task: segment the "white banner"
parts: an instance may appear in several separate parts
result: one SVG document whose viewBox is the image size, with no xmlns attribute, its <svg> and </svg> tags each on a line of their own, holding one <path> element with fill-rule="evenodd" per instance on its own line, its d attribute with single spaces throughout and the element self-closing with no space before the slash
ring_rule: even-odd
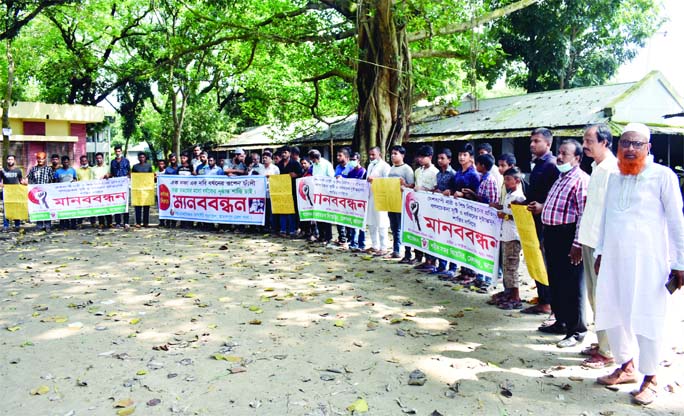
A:
<svg viewBox="0 0 684 416">
<path fill-rule="evenodd" d="M 499 240 L 502 220 L 497 217 L 497 211 L 486 204 L 471 201 L 461 198 L 446 197 L 438 193 L 420 192 L 405 190 L 403 195 L 402 210 L 402 243 L 434 256 L 474 270 L 478 273 L 491 277 L 498 276 Z"/>
<path fill-rule="evenodd" d="M 321 176 L 312 176 L 296 179 L 296 196 L 300 220 L 326 222 L 356 228 L 365 228 L 366 213 L 369 196 L 369 184 L 366 180 L 325 177 Z"/>
<path fill-rule="evenodd" d="M 32 185 L 28 185 L 28 203 L 29 217 L 31 221 L 45 221 L 87 217 L 116 214 L 128 212 L 129 196 L 129 178 L 123 177 L 103 180 Z"/>
<path fill-rule="evenodd" d="M 260 176 L 227 177 L 223 176 L 193 176 L 159 175 L 157 179 L 157 188 L 160 219 L 215 223 L 264 225 L 265 221 L 266 177 Z"/>
</svg>

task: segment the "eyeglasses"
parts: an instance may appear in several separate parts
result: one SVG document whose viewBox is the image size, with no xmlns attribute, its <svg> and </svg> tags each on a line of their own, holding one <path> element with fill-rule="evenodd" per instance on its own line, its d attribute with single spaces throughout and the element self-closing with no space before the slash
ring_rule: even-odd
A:
<svg viewBox="0 0 684 416">
<path fill-rule="evenodd" d="M 632 141 L 624 139 L 620 139 L 619 142 L 620 146 L 626 149 L 630 147 L 631 146 L 636 150 L 638 150 L 642 148 L 647 142 L 636 141 Z"/>
</svg>

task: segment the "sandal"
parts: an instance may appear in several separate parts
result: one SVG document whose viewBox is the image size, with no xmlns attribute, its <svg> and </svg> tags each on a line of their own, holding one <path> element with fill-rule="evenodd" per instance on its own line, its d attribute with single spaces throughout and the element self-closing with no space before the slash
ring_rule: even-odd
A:
<svg viewBox="0 0 684 416">
<path fill-rule="evenodd" d="M 501 303 L 497 305 L 497 308 L 504 310 L 508 310 L 521 309 L 523 308 L 522 302 L 519 300 L 510 300 L 506 302 L 501 302 Z"/>
<path fill-rule="evenodd" d="M 642 383 L 640 389 L 629 393 L 632 394 L 632 403 L 637 405 L 646 406 L 651 404 L 657 397 L 657 392 L 656 388 L 657 384 L 653 381 L 651 381 Z"/>
</svg>

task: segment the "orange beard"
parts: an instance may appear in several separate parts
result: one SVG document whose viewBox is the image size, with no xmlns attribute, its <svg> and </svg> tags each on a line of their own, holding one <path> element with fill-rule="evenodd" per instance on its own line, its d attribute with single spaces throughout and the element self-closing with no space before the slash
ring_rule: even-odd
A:
<svg viewBox="0 0 684 416">
<path fill-rule="evenodd" d="M 646 164 L 647 157 L 646 153 L 640 155 L 635 159 L 626 159 L 624 153 L 624 149 L 618 149 L 617 155 L 618 161 L 618 167 L 621 173 L 621 174 L 635 176 L 639 174 L 644 168 Z"/>
</svg>

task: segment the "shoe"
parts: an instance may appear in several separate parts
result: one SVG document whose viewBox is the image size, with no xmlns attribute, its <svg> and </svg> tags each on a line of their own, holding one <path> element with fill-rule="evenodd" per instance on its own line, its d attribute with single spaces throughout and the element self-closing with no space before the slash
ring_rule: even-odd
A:
<svg viewBox="0 0 684 416">
<path fill-rule="evenodd" d="M 434 265 L 431 270 L 430 269 L 429 274 L 434 274 L 438 275 L 444 272 L 445 270 L 438 267 L 434 267 Z"/>
<path fill-rule="evenodd" d="M 568 348 L 576 346 L 581 343 L 583 337 L 579 336 L 573 335 L 565 338 L 559 341 L 556 345 L 559 348 Z"/>
<path fill-rule="evenodd" d="M 3 226 L 3 232 L 9 232 L 10 228 L 9 230 L 9 227 Z"/>
<path fill-rule="evenodd" d="M 122 225 L 120 224 L 116 224 L 115 223 L 114 228 L 118 229 L 122 228 Z"/>
<path fill-rule="evenodd" d="M 135 228 L 141 228 L 141 224 L 135 224 Z"/>
<path fill-rule="evenodd" d="M 637 379 L 634 371 L 625 371 L 620 367 L 613 372 L 609 375 L 603 376 L 597 378 L 597 383 L 602 385 L 609 386 L 621 384 L 625 384 L 636 383 Z"/>
<path fill-rule="evenodd" d="M 129 230 L 130 229 L 130 225 L 129 224 L 125 224 L 124 227 L 125 230 Z"/>
<path fill-rule="evenodd" d="M 362 250 L 357 247 L 350 247 L 350 251 L 353 252 L 361 252 Z"/>
<path fill-rule="evenodd" d="M 542 326 L 538 327 L 538 331 L 543 333 L 554 334 L 561 334 L 563 335 L 567 333 L 567 329 L 566 329 L 565 325 L 564 325 L 560 323 L 555 323 L 555 324 L 547 326 Z"/>
<path fill-rule="evenodd" d="M 339 245 L 338 245 L 337 249 L 342 251 L 346 251 L 349 250 L 349 247 L 347 243 L 343 243 Z"/>
<path fill-rule="evenodd" d="M 582 367 L 592 369 L 601 369 L 615 364 L 614 358 L 610 357 L 606 357 L 598 353 L 584 360 L 581 364 Z"/>
<path fill-rule="evenodd" d="M 450 270 L 446 270 L 438 274 L 438 278 L 441 280 L 453 280 L 455 277 L 455 272 Z"/>
<path fill-rule="evenodd" d="M 429 263 L 424 262 L 414 266 L 414 269 L 421 271 L 426 270 L 430 270 L 434 267 L 433 265 Z"/>
<path fill-rule="evenodd" d="M 414 264 L 412 263 L 412 259 L 407 257 L 403 257 L 399 262 L 399 264 Z"/>
<path fill-rule="evenodd" d="M 402 258 L 400 254 L 396 252 L 392 252 L 392 253 L 386 256 L 385 258 L 390 259 L 398 259 Z"/>
<path fill-rule="evenodd" d="M 592 357 L 599 353 L 599 344 L 597 343 L 592 343 L 590 346 L 584 349 L 579 353 L 582 355 Z"/>
<path fill-rule="evenodd" d="M 634 391 L 630 393 L 633 397 L 632 398 L 632 403 L 637 405 L 646 406 L 652 403 L 657 397 L 657 388 L 656 390 L 657 383 L 654 381 L 650 381 L 642 383 L 639 389 Z"/>
<path fill-rule="evenodd" d="M 497 304 L 497 308 L 504 310 L 507 310 L 522 309 L 522 302 L 519 300 L 509 300 L 507 301 L 503 301 Z"/>
<path fill-rule="evenodd" d="M 375 257 L 384 257 L 388 255 L 390 253 L 386 250 L 377 250 L 379 251 L 374 251 L 376 252 L 372 255 Z"/>
</svg>

